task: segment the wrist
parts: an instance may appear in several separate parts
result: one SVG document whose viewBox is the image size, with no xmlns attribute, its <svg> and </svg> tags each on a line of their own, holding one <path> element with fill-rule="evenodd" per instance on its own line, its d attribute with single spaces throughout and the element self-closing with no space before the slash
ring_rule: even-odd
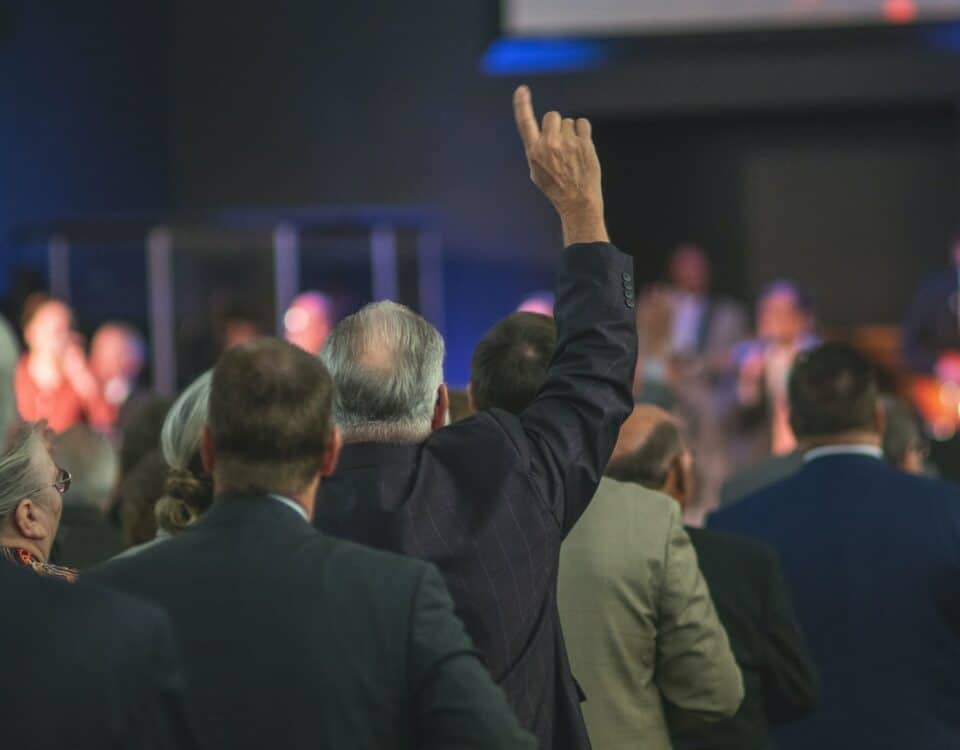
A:
<svg viewBox="0 0 960 750">
<path fill-rule="evenodd" d="M 605 225 L 602 200 L 594 200 L 563 207 L 559 210 L 565 246 L 582 243 L 599 242 L 609 242 L 609 236 Z"/>
</svg>

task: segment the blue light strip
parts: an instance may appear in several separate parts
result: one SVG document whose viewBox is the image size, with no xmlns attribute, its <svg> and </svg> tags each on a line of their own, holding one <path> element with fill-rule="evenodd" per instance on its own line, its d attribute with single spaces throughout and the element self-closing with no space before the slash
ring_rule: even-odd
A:
<svg viewBox="0 0 960 750">
<path fill-rule="evenodd" d="M 599 68 L 611 59 L 612 54 L 609 43 L 603 40 L 566 38 L 503 38 L 492 43 L 484 55 L 481 66 L 487 75 L 501 75 L 583 71 Z"/>
</svg>

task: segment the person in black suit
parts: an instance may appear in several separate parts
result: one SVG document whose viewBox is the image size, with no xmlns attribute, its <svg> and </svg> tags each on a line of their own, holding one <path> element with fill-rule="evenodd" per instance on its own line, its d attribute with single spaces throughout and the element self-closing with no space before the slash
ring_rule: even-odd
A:
<svg viewBox="0 0 960 750">
<path fill-rule="evenodd" d="M 804 452 L 805 465 L 796 474 L 712 515 L 710 528 L 747 535 L 777 550 L 821 679 L 821 697 L 816 712 L 779 730 L 776 737 L 784 750 L 817 748 L 932 749 L 956 748 L 960 742 L 960 491 L 954 485 L 905 473 L 882 459 L 883 413 L 873 370 L 859 354 L 842 344 L 828 344 L 800 356 L 789 381 L 791 423 Z"/>
<path fill-rule="evenodd" d="M 196 747 L 185 711 L 183 677 L 168 617 L 157 607 L 120 594 L 80 583 L 74 584 L 48 579 L 0 560 L 0 596 L 6 616 L 0 618 L 0 658 L 5 676 L 0 685 L 0 734 L 4 748 L 42 750 L 122 748 L 132 750 L 188 750 Z"/>
<path fill-rule="evenodd" d="M 745 698 L 735 717 L 711 724 L 692 721 L 684 712 L 668 707 L 672 743 L 675 750 L 766 750 L 776 747 L 769 727 L 800 719 L 815 709 L 818 693 L 818 680 L 813 661 L 793 610 L 791 597 L 775 552 L 769 547 L 744 538 L 704 529 L 686 527 L 719 615 L 744 678 Z M 631 459 L 633 478 L 640 484 L 673 497 L 685 509 L 693 497 L 693 458 L 675 422 L 663 411 L 648 423 L 649 432 Z"/>
<path fill-rule="evenodd" d="M 559 212 L 566 247 L 560 264 L 555 313 L 558 345 L 550 370 L 535 400 L 519 417 L 494 408 L 446 428 L 448 391 L 442 381 L 443 341 L 436 329 L 410 310 L 388 302 L 371 305 L 340 322 L 328 338 L 321 353 L 337 384 L 336 419 L 348 441 L 338 473 L 325 483 L 315 523 L 334 535 L 431 561 L 443 572 L 461 618 L 524 727 L 532 731 L 543 748 L 589 748 L 579 704 L 581 697 L 570 671 L 557 613 L 556 588 L 560 543 L 588 505 L 615 443 L 620 426 L 633 407 L 631 385 L 636 358 L 635 301 L 631 259 L 609 244 L 603 218 L 600 170 L 588 122 L 547 113 L 541 129 L 534 118 L 529 89 L 520 86 L 514 97 L 515 112 L 533 179 Z"/>
<path fill-rule="evenodd" d="M 333 383 L 318 359 L 279 339 L 259 339 L 224 353 L 213 374 L 208 420 L 200 445 L 204 467 L 213 477 L 216 498 L 213 507 L 177 537 L 130 557 L 117 559 L 90 573 L 101 581 L 161 603 L 170 613 L 183 651 L 198 735 L 209 748 L 531 748 L 533 739 L 521 731 L 502 694 L 491 682 L 455 615 L 439 574 L 430 565 L 331 539 L 317 532 L 309 523 L 320 478 L 333 472 L 342 442 L 331 420 Z"/>
</svg>

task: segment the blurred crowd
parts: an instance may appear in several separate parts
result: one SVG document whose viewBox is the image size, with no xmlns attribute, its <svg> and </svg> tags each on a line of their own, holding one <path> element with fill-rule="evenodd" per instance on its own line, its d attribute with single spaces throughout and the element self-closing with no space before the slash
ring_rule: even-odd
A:
<svg viewBox="0 0 960 750">
<path fill-rule="evenodd" d="M 144 337 L 123 322 L 105 322 L 85 345 L 66 303 L 40 294 L 26 301 L 18 335 L 0 320 L 0 596 L 11 616 L 0 619 L 0 658 L 8 677 L 0 687 L 0 734 L 14 747 L 235 748 L 239 747 L 661 749 L 954 748 L 960 736 L 960 489 L 929 472 L 926 436 L 912 404 L 882 390 L 875 366 L 847 343 L 821 340 L 811 300 L 797 284 L 780 279 L 759 293 L 752 332 L 742 306 L 712 294 L 709 256 L 693 243 L 675 249 L 663 285 L 637 290 L 633 258 L 611 244 L 604 218 L 600 170 L 590 123 L 551 112 L 536 120 L 528 88 L 514 94 L 514 112 L 531 179 L 555 209 L 563 235 L 555 293 L 536 292 L 477 341 L 465 391 L 446 387 L 442 334 L 418 313 L 390 301 L 376 301 L 340 320 L 324 294 L 306 291 L 284 312 L 282 338 L 240 324 L 229 330 L 217 363 L 170 400 L 144 386 Z M 906 344 L 942 395 L 949 394 L 954 342 L 960 344 L 959 275 L 950 270 L 951 285 L 927 288 L 911 313 Z"/>
</svg>

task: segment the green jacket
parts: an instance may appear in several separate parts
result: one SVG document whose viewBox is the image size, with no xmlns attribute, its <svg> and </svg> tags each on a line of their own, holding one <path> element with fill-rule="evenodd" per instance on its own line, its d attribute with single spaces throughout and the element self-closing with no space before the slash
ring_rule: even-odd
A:
<svg viewBox="0 0 960 750">
<path fill-rule="evenodd" d="M 698 566 L 696 554 L 684 529 L 679 505 L 671 498 L 638 486 L 604 478 L 590 506 L 562 545 L 558 587 L 561 621 L 574 675 L 586 694 L 583 712 L 594 749 L 638 748 L 653 750 L 671 748 L 662 702 L 670 701 L 693 719 L 714 721 L 735 715 L 743 698 L 742 677 Z"/>
</svg>

